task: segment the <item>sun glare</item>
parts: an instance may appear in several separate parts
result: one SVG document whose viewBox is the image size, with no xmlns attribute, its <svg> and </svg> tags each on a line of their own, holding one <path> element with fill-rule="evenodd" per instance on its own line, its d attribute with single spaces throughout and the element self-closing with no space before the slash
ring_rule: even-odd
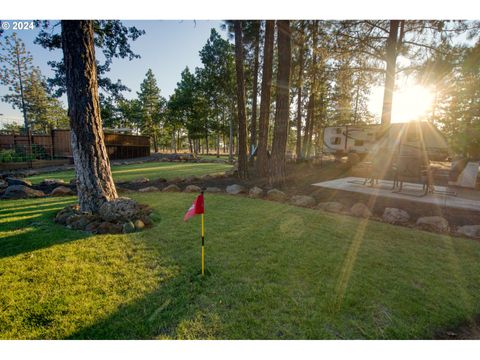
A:
<svg viewBox="0 0 480 360">
<path fill-rule="evenodd" d="M 393 97 L 392 122 L 395 123 L 412 121 L 413 120 L 421 120 L 430 115 L 431 108 L 434 98 L 434 94 L 427 88 L 420 85 L 407 83 L 403 86 L 395 90 Z M 383 87 L 378 87 L 372 91 L 372 95 L 369 107 L 376 115 L 380 119 L 383 101 Z"/>
<path fill-rule="evenodd" d="M 431 109 L 434 97 L 433 93 L 428 88 L 418 85 L 414 85 L 402 89 L 398 89 L 394 94 L 392 117 L 392 122 L 405 122 L 415 120 L 423 120 L 423 117 L 426 117 Z"/>
</svg>

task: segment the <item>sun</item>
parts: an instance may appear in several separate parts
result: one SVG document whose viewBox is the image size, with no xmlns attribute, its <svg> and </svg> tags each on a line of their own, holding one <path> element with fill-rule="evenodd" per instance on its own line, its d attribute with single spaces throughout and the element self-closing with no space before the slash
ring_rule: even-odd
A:
<svg viewBox="0 0 480 360">
<path fill-rule="evenodd" d="M 392 122 L 406 122 L 416 120 L 424 120 L 429 114 L 431 110 L 434 98 L 434 95 L 431 90 L 426 87 L 419 85 L 413 85 L 405 87 L 396 90 L 394 94 L 392 114 Z"/>
<path fill-rule="evenodd" d="M 430 115 L 434 98 L 433 92 L 428 87 L 406 81 L 395 90 L 393 96 L 392 123 L 406 122 L 414 120 L 422 120 Z M 380 121 L 383 101 L 384 88 L 380 86 L 373 89 L 370 98 L 369 108 Z"/>
</svg>

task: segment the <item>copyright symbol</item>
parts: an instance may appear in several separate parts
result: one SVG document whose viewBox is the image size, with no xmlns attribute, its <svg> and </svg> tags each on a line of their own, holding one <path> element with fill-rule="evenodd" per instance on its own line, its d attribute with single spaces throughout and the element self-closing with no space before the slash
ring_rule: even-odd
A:
<svg viewBox="0 0 480 360">
<path fill-rule="evenodd" d="M 10 28 L 10 24 L 7 22 L 2 22 L 2 25 L 1 26 L 3 30 L 8 30 Z"/>
</svg>

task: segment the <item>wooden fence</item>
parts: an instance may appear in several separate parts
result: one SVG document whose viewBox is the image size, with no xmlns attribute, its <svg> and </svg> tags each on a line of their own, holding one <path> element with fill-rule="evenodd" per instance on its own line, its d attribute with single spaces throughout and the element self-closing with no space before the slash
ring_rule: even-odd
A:
<svg viewBox="0 0 480 360">
<path fill-rule="evenodd" d="M 70 137 L 70 130 L 52 130 L 50 135 L 31 135 L 32 154 L 30 160 L 40 159 L 44 160 L 55 159 L 65 159 L 72 158 L 71 142 Z M 105 143 L 110 159 L 126 159 L 146 156 L 150 155 L 150 144 L 149 137 L 145 136 L 105 133 Z M 0 135 L 0 149 L 14 150 L 18 154 L 27 154 L 29 145 L 28 138 L 26 135 Z"/>
</svg>

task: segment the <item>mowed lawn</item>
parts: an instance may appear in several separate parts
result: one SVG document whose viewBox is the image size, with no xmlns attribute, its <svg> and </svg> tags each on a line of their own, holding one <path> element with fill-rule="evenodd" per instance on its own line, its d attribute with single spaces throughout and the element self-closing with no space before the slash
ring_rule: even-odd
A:
<svg viewBox="0 0 480 360">
<path fill-rule="evenodd" d="M 50 198 L 0 203 L 0 338 L 5 339 L 348 339 L 421 339 L 434 337 L 437 331 L 454 328 L 473 319 L 480 311 L 480 243 L 471 240 L 440 235 L 266 201 L 223 195 L 206 195 L 206 277 L 200 277 L 200 218 L 196 217 L 184 224 L 182 217 L 194 198 L 194 194 L 150 193 L 132 197 L 154 207 L 155 226 L 143 232 L 126 235 L 92 235 L 67 229 L 51 222 L 55 213 L 75 198 Z"/>
<path fill-rule="evenodd" d="M 232 169 L 231 165 L 223 163 L 197 163 L 153 162 L 147 162 L 142 164 L 122 165 L 111 166 L 113 175 L 115 181 L 119 182 L 124 181 L 130 181 L 138 178 L 145 177 L 154 180 L 159 178 L 172 179 L 178 177 L 184 177 L 192 175 L 199 176 L 207 174 L 212 174 L 219 173 Z M 28 178 L 33 184 L 38 183 L 47 178 L 63 179 L 65 181 L 69 181 L 75 177 L 74 169 L 65 171 L 39 174 Z"/>
</svg>

